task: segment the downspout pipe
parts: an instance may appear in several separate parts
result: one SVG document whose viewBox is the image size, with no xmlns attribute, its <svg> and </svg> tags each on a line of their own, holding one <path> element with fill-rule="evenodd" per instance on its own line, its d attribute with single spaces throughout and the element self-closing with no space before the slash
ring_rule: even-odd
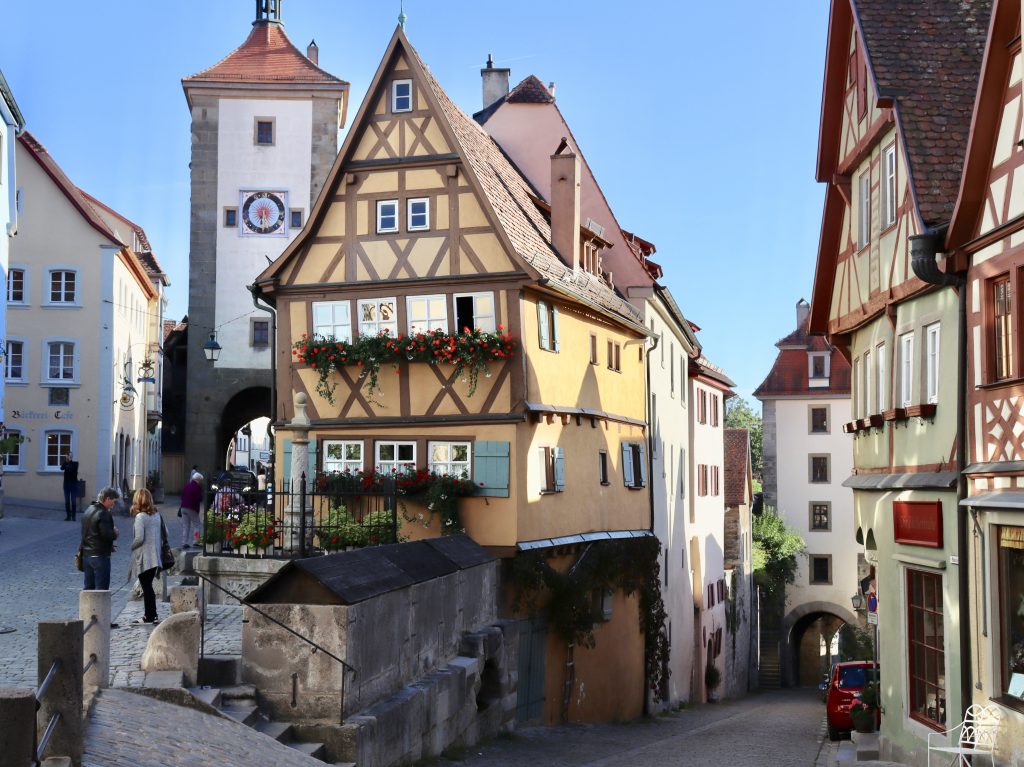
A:
<svg viewBox="0 0 1024 767">
<path fill-rule="evenodd" d="M 263 297 L 259 286 L 254 284 L 247 287 L 252 296 L 254 305 L 258 310 L 268 312 L 271 316 L 270 340 L 271 362 L 271 384 L 270 388 L 271 400 L 271 415 L 269 427 L 276 436 L 277 404 L 276 366 L 277 342 L 277 310 L 267 299 Z"/>
<path fill-rule="evenodd" d="M 966 280 L 963 275 L 945 272 L 938 268 L 937 254 L 943 249 L 948 224 L 911 237 L 911 263 L 914 274 L 924 282 L 938 286 L 955 288 L 958 294 L 958 328 L 957 401 L 956 420 L 958 433 L 956 441 L 957 501 L 957 534 L 959 630 L 961 669 L 960 685 L 962 714 L 965 714 L 973 696 L 970 661 L 964 662 L 973 657 L 971 650 L 968 529 L 966 512 L 960 509 L 960 501 L 967 497 L 965 477 L 967 436 L 968 430 L 966 397 L 967 375 L 967 301 Z"/>
<path fill-rule="evenodd" d="M 647 351 L 645 355 L 646 395 L 645 399 L 646 415 L 648 426 L 647 440 L 648 444 L 648 476 L 649 506 L 651 511 L 650 530 L 654 534 L 654 448 L 654 439 L 655 425 L 652 420 L 653 411 L 651 405 L 651 355 L 657 348 L 660 340 L 658 336 L 652 335 L 653 344 Z M 649 700 L 651 691 L 646 689 L 646 682 L 643 699 L 643 713 L 646 717 L 650 712 Z M 645 670 L 650 660 L 645 651 Z"/>
</svg>

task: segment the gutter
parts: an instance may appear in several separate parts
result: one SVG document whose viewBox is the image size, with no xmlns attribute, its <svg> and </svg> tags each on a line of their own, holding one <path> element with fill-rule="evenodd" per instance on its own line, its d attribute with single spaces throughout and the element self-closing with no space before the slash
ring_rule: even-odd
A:
<svg viewBox="0 0 1024 767">
<path fill-rule="evenodd" d="M 653 343 L 645 355 L 645 374 L 646 394 L 645 398 L 646 420 L 649 425 L 647 437 L 648 445 L 648 477 L 649 507 L 651 512 L 650 523 L 651 534 L 655 536 L 654 527 L 654 515 L 655 511 L 654 500 L 654 445 L 656 426 L 652 420 L 651 395 L 651 355 L 658 346 L 660 339 L 658 335 L 649 335 Z M 643 714 L 647 717 L 650 713 L 650 692 L 647 688 L 645 673 L 644 676 Z M 648 667 L 650 659 L 645 645 L 644 669 Z"/>
<path fill-rule="evenodd" d="M 967 369 L 967 301 L 966 280 L 963 275 L 944 272 L 939 269 L 936 257 L 943 246 L 948 228 L 948 224 L 928 229 L 921 234 L 911 236 L 911 263 L 914 274 L 928 284 L 957 289 L 958 296 L 958 347 L 956 420 L 957 426 L 957 449 L 956 454 L 958 593 L 959 631 L 961 670 L 960 686 L 962 715 L 966 715 L 967 709 L 973 697 L 971 673 L 971 664 L 963 661 L 972 657 L 969 601 L 969 559 L 967 515 L 960 507 L 960 503 L 967 497 L 965 476 L 968 417 L 966 401 Z"/>
</svg>

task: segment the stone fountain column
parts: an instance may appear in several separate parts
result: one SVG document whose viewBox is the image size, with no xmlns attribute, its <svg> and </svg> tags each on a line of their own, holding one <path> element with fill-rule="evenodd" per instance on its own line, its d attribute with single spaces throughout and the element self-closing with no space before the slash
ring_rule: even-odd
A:
<svg viewBox="0 0 1024 767">
<path fill-rule="evenodd" d="M 308 397 L 304 392 L 295 392 L 294 397 L 294 416 L 288 428 L 292 436 L 292 445 L 290 477 L 290 494 L 283 515 L 286 531 L 284 546 L 286 552 L 296 554 L 300 552 L 301 531 L 303 517 L 305 517 L 305 546 L 307 553 L 311 546 L 313 530 L 313 517 L 310 493 L 313 488 L 313 478 L 310 471 L 308 453 L 310 422 L 306 412 Z M 304 509 L 300 492 L 302 477 L 305 473 L 307 484 L 307 492 Z"/>
</svg>

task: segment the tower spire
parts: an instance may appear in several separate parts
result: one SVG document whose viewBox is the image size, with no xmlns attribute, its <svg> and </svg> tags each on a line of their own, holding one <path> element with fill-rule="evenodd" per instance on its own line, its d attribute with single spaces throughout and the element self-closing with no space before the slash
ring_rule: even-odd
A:
<svg viewBox="0 0 1024 767">
<path fill-rule="evenodd" d="M 399 26 L 404 29 L 405 23 L 407 19 L 407 16 L 404 12 L 404 0 L 400 0 L 400 13 L 398 17 Z"/>
<path fill-rule="evenodd" d="M 284 0 L 256 0 L 256 17 L 253 25 L 271 23 L 281 24 L 281 5 Z"/>
</svg>

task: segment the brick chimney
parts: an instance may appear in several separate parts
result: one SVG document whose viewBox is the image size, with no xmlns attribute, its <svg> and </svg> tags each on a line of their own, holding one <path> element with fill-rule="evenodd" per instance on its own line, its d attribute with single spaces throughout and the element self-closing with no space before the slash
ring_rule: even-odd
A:
<svg viewBox="0 0 1024 767">
<path fill-rule="evenodd" d="M 580 185 L 581 165 L 579 157 L 569 146 L 567 139 L 563 137 L 555 153 L 551 157 L 551 218 L 552 244 L 565 262 L 576 271 L 580 265 L 580 234 L 581 216 Z"/>
<path fill-rule="evenodd" d="M 307 47 L 307 57 L 314 65 L 318 65 L 318 47 L 313 38 Z"/>
<path fill-rule="evenodd" d="M 811 308 L 805 299 L 801 298 L 796 305 L 797 329 L 801 328 L 807 320 Z"/>
<path fill-rule="evenodd" d="M 481 69 L 483 103 L 481 108 L 485 109 L 504 97 L 508 95 L 510 68 L 494 68 L 492 57 L 489 53 L 485 68 Z"/>
</svg>

